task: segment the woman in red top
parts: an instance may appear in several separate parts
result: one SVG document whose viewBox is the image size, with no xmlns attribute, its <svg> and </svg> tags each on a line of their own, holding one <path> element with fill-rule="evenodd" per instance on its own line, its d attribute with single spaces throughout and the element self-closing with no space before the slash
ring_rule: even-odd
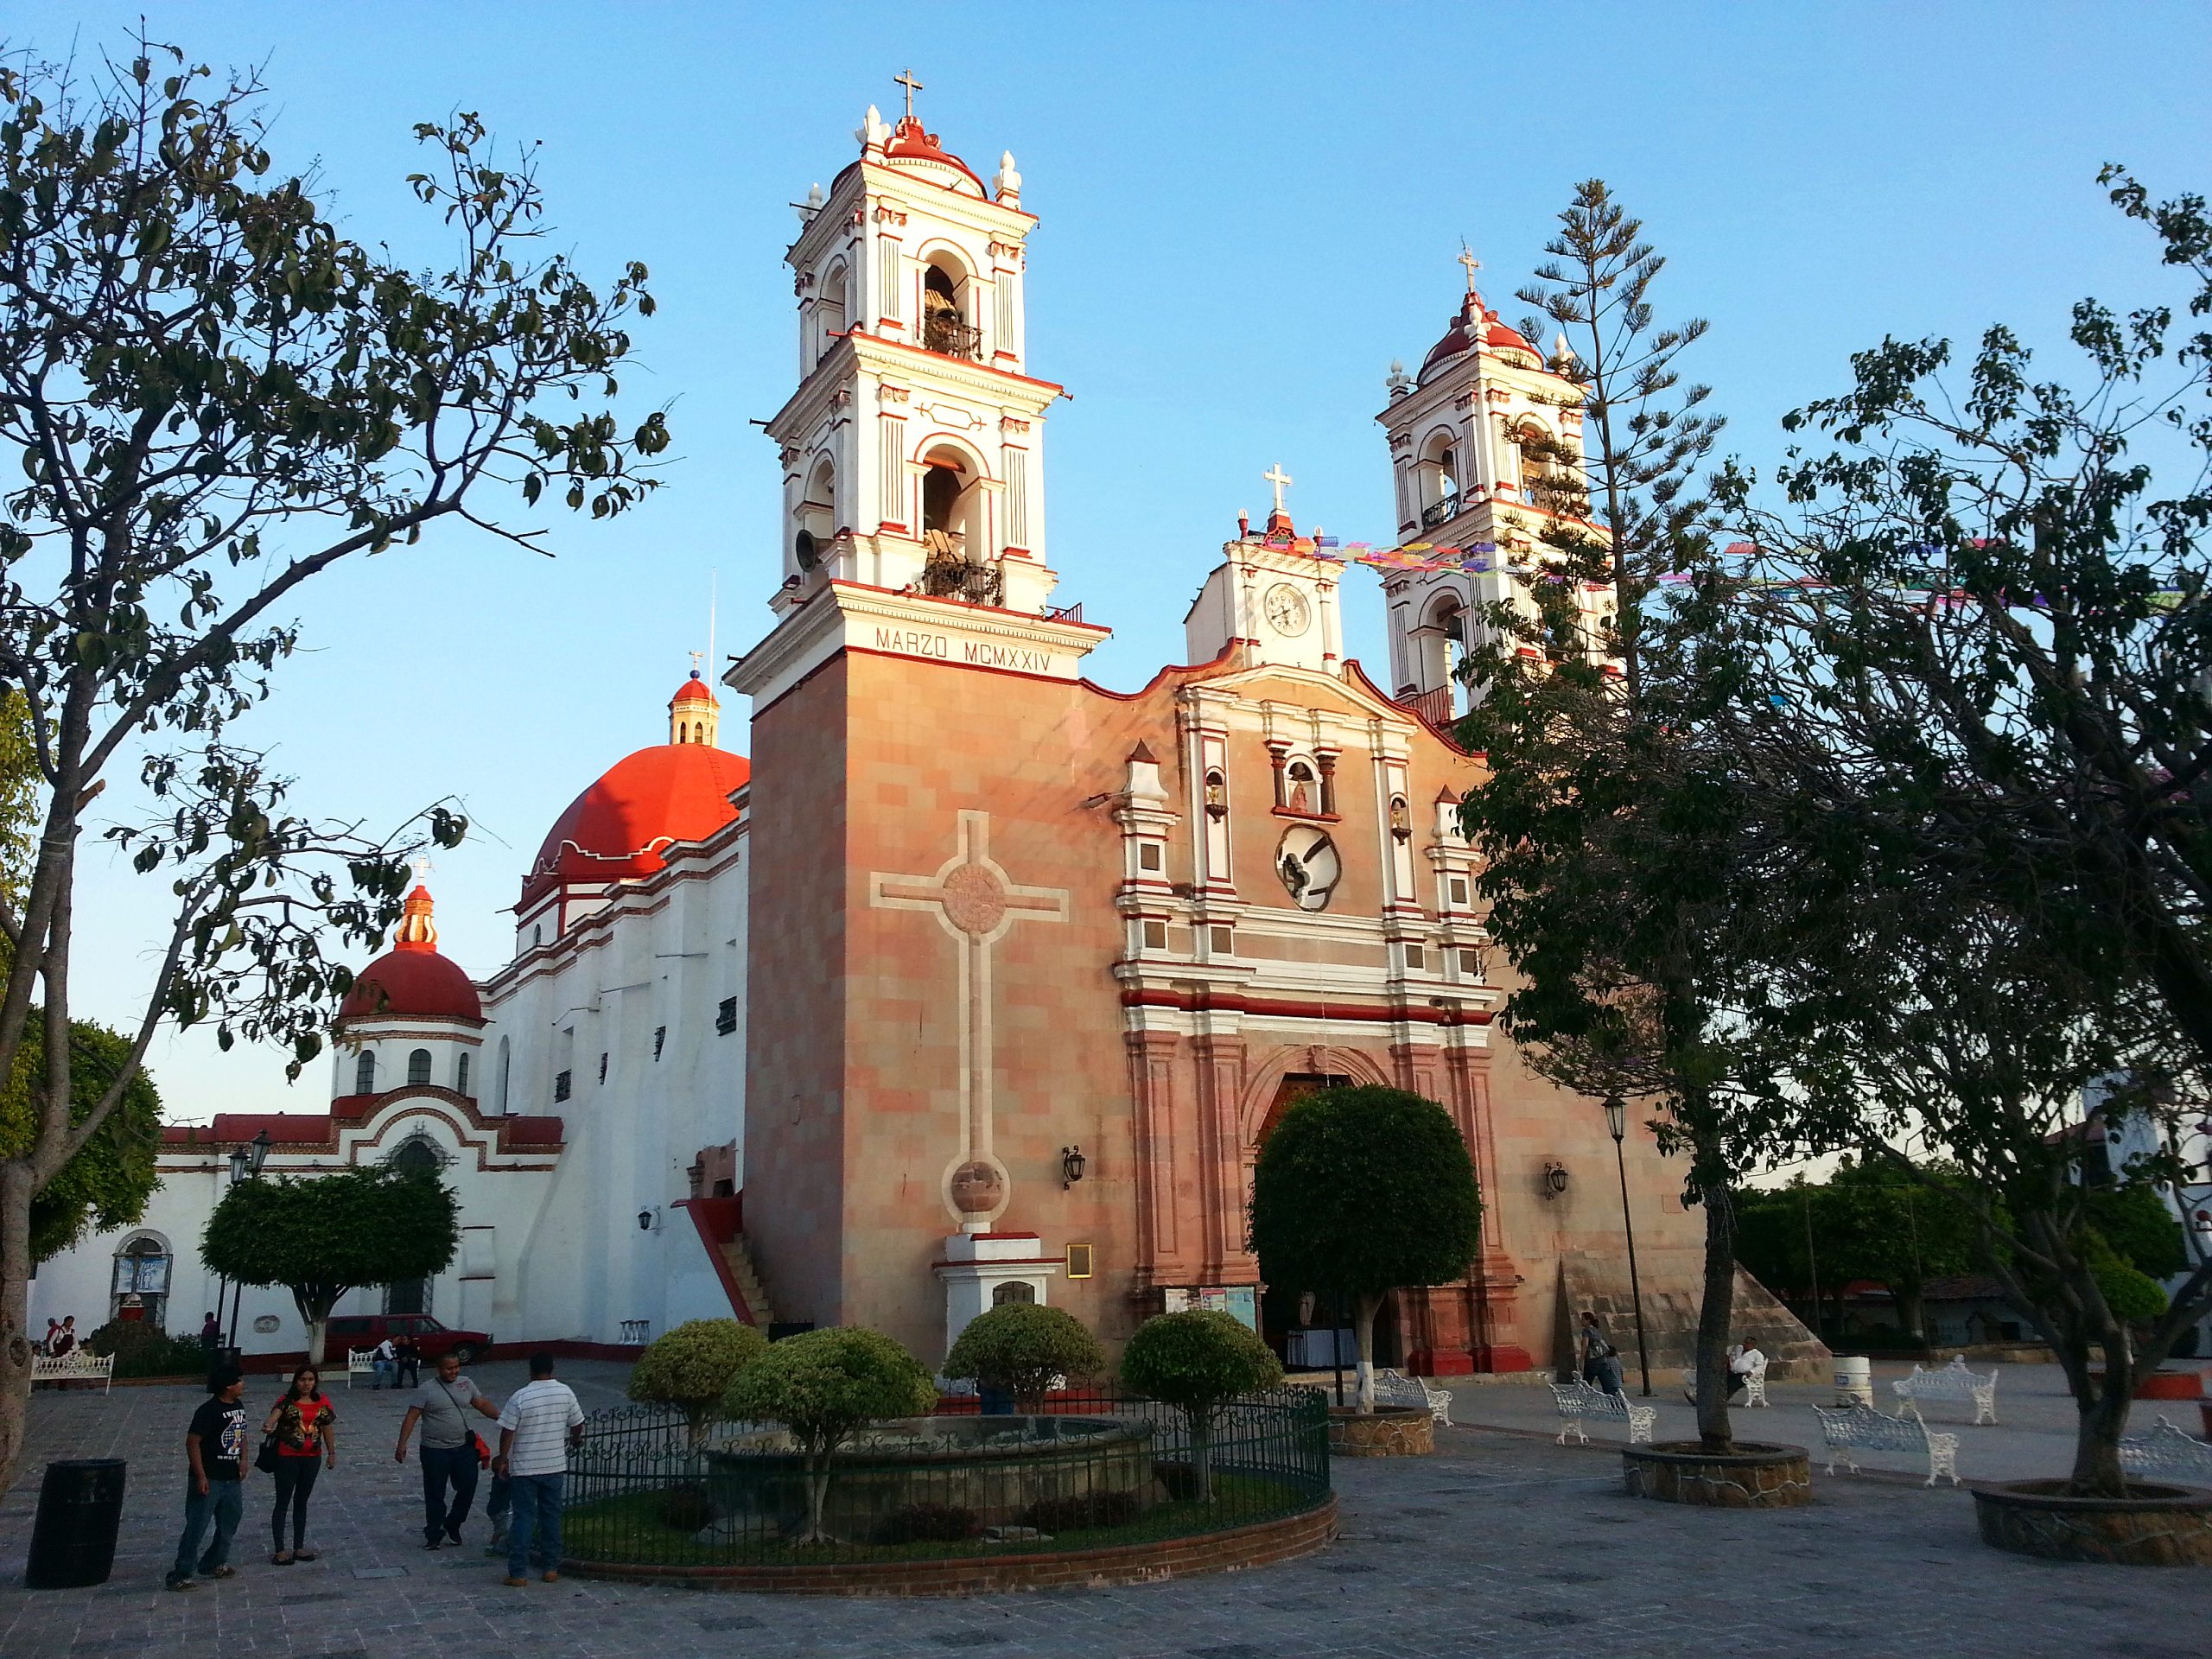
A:
<svg viewBox="0 0 2212 1659">
<path fill-rule="evenodd" d="M 271 1560 L 276 1566 L 315 1560 L 315 1553 L 304 1548 L 308 1503 L 321 1466 L 335 1468 L 335 1408 L 321 1389 L 319 1374 L 313 1367 L 302 1367 L 294 1374 L 289 1389 L 265 1420 L 263 1434 L 276 1436 L 275 1503 L 271 1521 L 275 1552 Z M 284 1518 L 289 1505 L 292 1515 L 292 1548 L 284 1546 Z"/>
</svg>

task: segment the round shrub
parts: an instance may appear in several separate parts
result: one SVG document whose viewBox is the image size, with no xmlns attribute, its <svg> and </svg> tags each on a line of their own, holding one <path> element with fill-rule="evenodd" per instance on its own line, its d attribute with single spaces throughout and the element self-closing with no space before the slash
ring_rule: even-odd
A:
<svg viewBox="0 0 2212 1659">
<path fill-rule="evenodd" d="M 982 1386 L 1005 1389 L 1027 1410 L 1040 1408 L 1056 1377 L 1091 1376 L 1107 1369 L 1106 1355 L 1084 1324 L 1064 1310 L 1039 1304 L 1008 1304 L 991 1308 L 969 1324 L 953 1345 L 944 1367 L 947 1377 L 975 1380 Z"/>
<path fill-rule="evenodd" d="M 1140 1326 L 1125 1348 L 1120 1371 L 1121 1382 L 1135 1392 L 1188 1411 L 1205 1411 L 1239 1395 L 1276 1385 L 1283 1377 L 1281 1364 L 1258 1335 L 1230 1313 L 1211 1310 L 1188 1310 L 1157 1316 Z"/>
<path fill-rule="evenodd" d="M 683 1411 L 695 1441 L 719 1411 L 722 1397 L 739 1374 L 766 1351 L 767 1344 L 760 1331 L 732 1319 L 691 1320 L 668 1332 L 645 1348 L 632 1369 L 626 1392 L 633 1402 L 665 1403 Z"/>
</svg>

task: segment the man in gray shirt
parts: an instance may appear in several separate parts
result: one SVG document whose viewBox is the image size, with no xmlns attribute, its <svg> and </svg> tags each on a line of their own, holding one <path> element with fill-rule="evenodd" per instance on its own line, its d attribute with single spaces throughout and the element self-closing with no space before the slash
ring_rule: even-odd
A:
<svg viewBox="0 0 2212 1659">
<path fill-rule="evenodd" d="M 476 1438 L 465 1416 L 470 1408 L 487 1418 L 497 1419 L 499 1411 L 461 1372 L 459 1358 L 450 1351 L 439 1358 L 434 1375 L 419 1385 L 402 1421 L 395 1459 L 405 1462 L 409 1440 L 419 1420 L 423 1430 L 420 1454 L 425 1520 L 423 1548 L 429 1550 L 461 1543 L 460 1529 L 473 1503 L 480 1467 Z"/>
</svg>

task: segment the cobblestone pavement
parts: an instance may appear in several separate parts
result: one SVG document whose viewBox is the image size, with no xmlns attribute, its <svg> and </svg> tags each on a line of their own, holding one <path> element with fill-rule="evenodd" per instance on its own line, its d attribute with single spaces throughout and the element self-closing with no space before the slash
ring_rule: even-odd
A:
<svg viewBox="0 0 2212 1659">
<path fill-rule="evenodd" d="M 1614 1659 L 1724 1655 L 2082 1656 L 2179 1659 L 2202 1654 L 2212 1579 L 2191 1572 L 2063 1566 L 2001 1555 L 1977 1541 L 1968 1496 L 1885 1478 L 1816 1478 L 1817 1505 L 1769 1516 L 1694 1510 L 1629 1499 L 1611 1446 L 1562 1449 L 1529 1430 L 1442 1430 L 1433 1459 L 1339 1463 L 1344 1538 L 1315 1557 L 1267 1569 L 1124 1588 L 918 1601 L 784 1599 L 567 1581 L 509 1591 L 472 1520 L 468 1550 L 427 1554 L 417 1548 L 416 1471 L 391 1462 L 401 1399 L 358 1389 L 344 1396 L 340 1466 L 315 1492 L 315 1563 L 280 1568 L 267 1564 L 268 1478 L 249 1481 L 237 1580 L 176 1596 L 160 1588 L 179 1520 L 181 1433 L 195 1395 L 181 1389 L 36 1395 L 26 1479 L 0 1502 L 0 1653 L 10 1658 L 372 1658 L 399 1654 L 575 1656 L 939 1656 L 971 1649 L 1009 1659 L 1405 1659 L 1589 1652 Z M 49 1457 L 119 1454 L 131 1460 L 131 1484 L 114 1577 L 97 1590 L 31 1592 L 20 1587 L 40 1467 Z M 619 1368 L 579 1362 L 563 1369 L 590 1407 L 616 1397 Z M 496 1394 L 518 1383 L 518 1367 L 489 1364 L 474 1373 Z M 248 1403 L 264 1408 L 274 1385 L 255 1378 Z"/>
</svg>

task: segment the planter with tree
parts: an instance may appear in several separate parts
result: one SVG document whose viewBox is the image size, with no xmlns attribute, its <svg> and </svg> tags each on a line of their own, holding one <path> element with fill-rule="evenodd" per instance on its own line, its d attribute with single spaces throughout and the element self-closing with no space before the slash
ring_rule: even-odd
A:
<svg viewBox="0 0 2212 1659">
<path fill-rule="evenodd" d="M 1224 1409 L 1240 1396 L 1277 1386 L 1283 1377 L 1280 1363 L 1257 1334 L 1226 1312 L 1193 1309 L 1159 1315 L 1141 1325 L 1124 1348 L 1119 1378 L 1132 1391 L 1176 1408 L 1185 1419 L 1191 1453 L 1192 1495 L 1201 1503 L 1212 1499 L 1212 1446 Z"/>
<path fill-rule="evenodd" d="M 238 1283 L 288 1288 L 308 1332 L 308 1363 L 323 1364 L 326 1325 L 334 1306 L 348 1290 L 431 1278 L 450 1265 L 459 1244 L 459 1206 L 454 1192 L 429 1172 L 376 1166 L 341 1169 L 325 1175 L 247 1181 L 231 1188 L 210 1217 L 200 1250 L 208 1268 Z"/>
<path fill-rule="evenodd" d="M 1357 1415 L 1374 1415 L 1374 1325 L 1385 1298 L 1395 1289 L 1446 1283 L 1462 1277 L 1479 1249 L 1480 1199 L 1471 1160 L 1457 1126 L 1445 1109 L 1416 1095 L 1386 1086 L 1351 1086 L 1321 1090 L 1292 1103 L 1261 1149 L 1255 1166 L 1250 1220 L 1252 1244 L 1269 1284 L 1318 1292 L 1351 1309 L 1358 1355 Z M 1400 1433 L 1383 1440 L 1405 1450 L 1427 1435 Z M 1376 1436 L 1348 1432 L 1342 1438 L 1345 1450 Z M 1427 1419 L 1424 1407 L 1410 1414 Z"/>
</svg>

